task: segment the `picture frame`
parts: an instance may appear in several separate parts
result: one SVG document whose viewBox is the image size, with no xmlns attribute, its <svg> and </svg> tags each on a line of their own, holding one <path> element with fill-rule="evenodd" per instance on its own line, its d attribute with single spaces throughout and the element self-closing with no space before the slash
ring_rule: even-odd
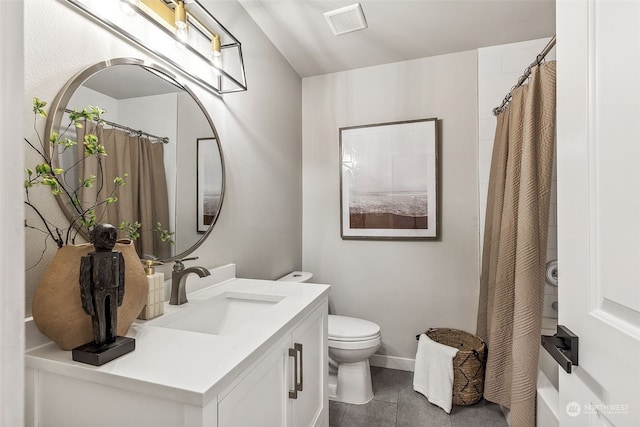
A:
<svg viewBox="0 0 640 427">
<path fill-rule="evenodd" d="M 220 187 L 215 178 L 215 174 L 211 173 L 212 168 L 216 167 L 213 163 L 219 156 L 219 150 L 217 142 L 214 137 L 208 137 L 204 138 L 197 138 L 197 149 L 196 153 L 197 159 L 196 199 L 197 207 L 196 231 L 199 233 L 205 233 L 215 220 L 219 209 L 221 200 Z"/>
<path fill-rule="evenodd" d="M 340 158 L 340 203 L 341 239 L 346 240 L 364 239 L 387 240 L 436 240 L 440 239 L 439 226 L 439 123 L 437 118 L 420 119 L 339 128 Z"/>
</svg>

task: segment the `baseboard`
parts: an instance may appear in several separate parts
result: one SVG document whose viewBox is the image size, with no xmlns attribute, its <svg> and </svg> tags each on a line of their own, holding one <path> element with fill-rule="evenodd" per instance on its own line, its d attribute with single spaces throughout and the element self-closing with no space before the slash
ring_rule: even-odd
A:
<svg viewBox="0 0 640 427">
<path fill-rule="evenodd" d="M 378 354 L 374 354 L 370 359 L 370 365 L 373 366 L 406 371 L 414 372 L 415 363 L 415 359 L 403 358 Z"/>
</svg>

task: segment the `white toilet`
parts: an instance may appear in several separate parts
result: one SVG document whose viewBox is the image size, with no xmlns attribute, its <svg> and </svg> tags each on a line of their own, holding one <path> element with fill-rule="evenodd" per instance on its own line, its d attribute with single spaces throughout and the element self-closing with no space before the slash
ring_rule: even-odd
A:
<svg viewBox="0 0 640 427">
<path fill-rule="evenodd" d="M 373 398 L 373 393 L 369 360 L 381 345 L 380 327 L 376 323 L 357 318 L 337 315 L 328 315 L 328 337 L 329 369 L 329 398 L 336 401 L 354 404 L 365 404 Z M 312 278 L 312 273 L 295 271 L 278 280 L 284 281 L 307 282 Z"/>
</svg>

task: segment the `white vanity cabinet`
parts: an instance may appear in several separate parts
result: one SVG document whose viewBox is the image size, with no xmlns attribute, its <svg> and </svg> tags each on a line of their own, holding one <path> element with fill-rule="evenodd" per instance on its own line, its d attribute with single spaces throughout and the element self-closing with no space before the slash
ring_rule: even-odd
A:
<svg viewBox="0 0 640 427">
<path fill-rule="evenodd" d="M 327 371 L 328 367 L 326 338 L 327 330 L 327 306 L 325 302 L 317 308 L 311 314 L 267 352 L 258 362 L 226 390 L 219 395 L 218 408 L 218 427 L 247 427 L 251 426 L 270 427 L 319 427 L 328 425 L 328 401 L 326 387 Z"/>
<path fill-rule="evenodd" d="M 292 349 L 297 353 L 301 361 L 299 365 L 297 391 L 296 395 L 288 394 L 291 409 L 289 427 L 327 426 L 328 422 L 328 351 L 327 338 L 328 306 L 323 304 L 294 330 L 291 335 Z M 295 381 L 291 382 L 289 387 L 293 388 Z M 294 367 L 294 380 L 295 380 L 295 365 Z M 295 359 L 289 359 L 295 363 Z"/>
<path fill-rule="evenodd" d="M 228 335 L 219 336 L 155 326 L 151 323 L 144 323 L 132 328 L 136 341 L 136 351 L 97 368 L 72 361 L 70 354 L 59 349 L 52 342 L 35 346 L 26 352 L 26 425 L 36 427 L 111 426 L 199 427 L 328 427 L 327 357 L 328 285 L 290 284 L 249 279 L 235 279 L 207 292 L 214 296 L 232 289 L 235 293 L 280 295 L 285 297 L 267 316 L 254 315 L 251 324 Z"/>
</svg>

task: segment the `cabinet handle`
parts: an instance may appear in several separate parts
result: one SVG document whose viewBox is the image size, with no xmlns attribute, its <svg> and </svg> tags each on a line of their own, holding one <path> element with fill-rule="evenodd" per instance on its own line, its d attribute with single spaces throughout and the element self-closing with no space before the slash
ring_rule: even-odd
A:
<svg viewBox="0 0 640 427">
<path fill-rule="evenodd" d="M 297 399 L 298 389 L 298 353 L 297 349 L 295 349 L 289 348 L 288 354 L 289 356 L 294 358 L 294 384 L 293 391 L 289 390 L 289 398 L 292 399 Z"/>
<path fill-rule="evenodd" d="M 300 382 L 296 383 L 296 387 L 297 391 L 303 391 L 303 345 L 299 343 L 295 343 L 294 345 L 294 349 L 299 352 L 299 361 L 300 367 L 299 376 Z"/>
</svg>

